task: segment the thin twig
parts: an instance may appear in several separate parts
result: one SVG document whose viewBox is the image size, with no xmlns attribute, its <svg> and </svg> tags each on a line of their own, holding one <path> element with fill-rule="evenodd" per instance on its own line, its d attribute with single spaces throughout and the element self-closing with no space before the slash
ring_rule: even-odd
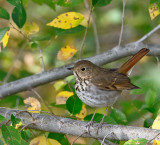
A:
<svg viewBox="0 0 160 145">
<path fill-rule="evenodd" d="M 83 58 L 82 57 L 82 52 L 84 45 L 85 39 L 86 41 L 86 36 L 88 31 L 90 19 L 92 11 L 92 0 L 91 1 L 89 13 L 89 17 L 87 23 L 87 25 L 84 35 L 81 45 L 79 53 L 79 59 Z"/>
<path fill-rule="evenodd" d="M 96 46 L 96 54 L 99 54 L 100 52 L 100 45 L 98 36 L 96 24 L 93 12 L 91 14 L 92 24 L 94 35 Z M 89 5 L 87 0 L 84 0 L 85 7 L 89 10 L 89 8 L 90 10 Z"/>
<path fill-rule="evenodd" d="M 110 134 L 107 134 L 103 139 L 101 143 L 101 145 L 103 145 L 105 141 L 106 137 Z"/>
<path fill-rule="evenodd" d="M 34 123 L 35 122 L 24 125 L 20 130 L 19 133 L 28 126 L 32 124 L 36 124 Z"/>
<path fill-rule="evenodd" d="M 3 84 L 5 84 L 8 80 L 11 75 L 12 72 L 15 66 L 16 62 L 19 58 L 21 55 L 23 51 L 26 46 L 26 43 L 25 43 L 20 50 L 18 54 L 15 58 L 13 62 L 14 62 L 10 68 L 8 72 L 3 81 Z"/>
<path fill-rule="evenodd" d="M 123 1 L 123 5 L 122 18 L 121 28 L 119 40 L 118 47 L 119 50 L 121 44 L 123 31 L 124 23 L 125 7 L 126 3 L 127 0 L 121 0 Z"/>
<path fill-rule="evenodd" d="M 31 41 L 31 39 L 21 31 L 19 30 L 15 27 L 14 26 L 11 22 L 10 24 L 14 30 L 15 29 L 17 31 L 25 38 L 29 41 Z"/>
<path fill-rule="evenodd" d="M 146 145 L 149 145 L 151 142 L 152 141 L 157 137 L 160 135 L 160 133 L 158 133 L 155 137 L 147 142 Z"/>
<path fill-rule="evenodd" d="M 76 139 L 70 144 L 73 145 L 78 139 L 79 138 L 84 134 L 88 132 L 86 131 L 84 132 L 78 136 L 77 135 Z"/>
<path fill-rule="evenodd" d="M 42 65 L 42 72 L 45 71 L 45 66 L 43 57 L 42 50 L 39 45 L 37 46 L 40 52 L 40 57 Z"/>
<path fill-rule="evenodd" d="M 15 29 L 17 31 L 25 38 L 30 42 L 30 41 L 35 42 L 32 40 L 26 35 L 21 31 L 19 30 L 15 27 L 14 26 L 11 22 L 10 24 L 14 30 Z M 40 57 L 42 64 L 42 72 L 45 71 L 45 67 L 43 58 L 42 51 L 39 45 L 37 45 L 38 48 L 40 52 Z"/>
<path fill-rule="evenodd" d="M 139 43 L 143 41 L 149 37 L 158 30 L 160 29 L 160 24 L 158 25 L 152 30 L 141 38 L 137 41 L 134 43 Z"/>
<path fill-rule="evenodd" d="M 30 90 L 41 100 L 41 101 L 47 108 L 52 114 L 52 116 L 53 114 L 55 118 L 59 121 L 61 120 L 58 119 L 57 118 L 50 107 L 48 105 L 44 99 L 40 96 L 38 92 L 33 89 Z"/>
</svg>

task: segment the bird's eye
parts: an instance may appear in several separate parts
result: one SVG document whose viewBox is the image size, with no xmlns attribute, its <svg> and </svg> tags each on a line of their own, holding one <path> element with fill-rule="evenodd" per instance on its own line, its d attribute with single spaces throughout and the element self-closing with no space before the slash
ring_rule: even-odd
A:
<svg viewBox="0 0 160 145">
<path fill-rule="evenodd" d="M 84 67 L 80 69 L 83 71 L 85 71 L 86 68 Z"/>
</svg>

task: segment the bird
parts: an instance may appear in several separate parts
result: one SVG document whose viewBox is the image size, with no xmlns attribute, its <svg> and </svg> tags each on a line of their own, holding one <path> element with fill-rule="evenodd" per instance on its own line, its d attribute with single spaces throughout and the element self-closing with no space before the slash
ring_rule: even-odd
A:
<svg viewBox="0 0 160 145">
<path fill-rule="evenodd" d="M 136 89 L 140 88 L 131 83 L 130 79 L 128 76 L 128 71 L 142 58 L 147 54 L 150 50 L 146 48 L 143 48 L 138 52 L 119 68 L 114 68 L 106 69 L 98 66 L 90 61 L 86 60 L 81 60 L 75 63 L 73 67 L 69 67 L 68 69 L 73 71 L 73 73 L 75 77 L 75 92 L 82 102 L 92 107 L 99 108 L 106 107 L 106 110 L 100 123 L 100 126 L 102 126 L 103 121 L 109 106 L 112 106 L 117 100 L 123 90 L 129 90 Z M 96 113 L 96 109 L 89 124 L 88 123 L 89 127 L 93 124 L 93 120 Z"/>
</svg>

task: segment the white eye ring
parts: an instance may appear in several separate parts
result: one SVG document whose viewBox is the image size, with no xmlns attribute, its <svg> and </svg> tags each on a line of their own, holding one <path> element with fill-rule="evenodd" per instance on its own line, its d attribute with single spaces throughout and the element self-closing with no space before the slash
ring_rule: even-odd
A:
<svg viewBox="0 0 160 145">
<path fill-rule="evenodd" d="M 82 67 L 81 70 L 84 71 L 87 69 L 84 67 Z"/>
</svg>

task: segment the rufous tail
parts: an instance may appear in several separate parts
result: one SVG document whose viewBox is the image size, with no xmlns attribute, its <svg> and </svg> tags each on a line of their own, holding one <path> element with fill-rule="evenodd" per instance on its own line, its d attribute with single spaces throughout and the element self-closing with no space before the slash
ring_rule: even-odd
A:
<svg viewBox="0 0 160 145">
<path fill-rule="evenodd" d="M 127 75 L 128 71 L 142 58 L 147 54 L 150 50 L 146 48 L 143 48 L 138 52 L 131 58 L 118 69 L 118 72 L 123 74 Z"/>
</svg>

